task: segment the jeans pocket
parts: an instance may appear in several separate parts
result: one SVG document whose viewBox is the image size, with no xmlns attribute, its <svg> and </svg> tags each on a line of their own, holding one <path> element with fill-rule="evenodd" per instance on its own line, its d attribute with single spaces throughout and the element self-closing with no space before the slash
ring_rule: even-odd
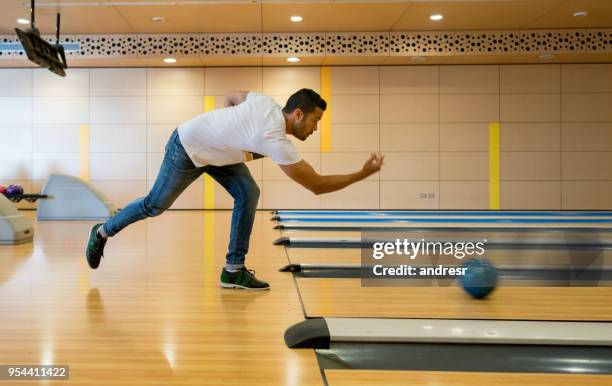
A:
<svg viewBox="0 0 612 386">
<path fill-rule="evenodd" d="M 164 149 L 165 153 L 168 153 L 169 149 L 173 147 L 175 145 L 175 141 L 178 137 L 178 129 L 175 129 L 171 134 L 166 144 Z"/>
<path fill-rule="evenodd" d="M 195 166 L 189 157 L 180 143 L 175 143 L 171 145 L 167 153 L 173 167 L 179 170 L 183 170 L 183 171 L 195 169 Z"/>
</svg>

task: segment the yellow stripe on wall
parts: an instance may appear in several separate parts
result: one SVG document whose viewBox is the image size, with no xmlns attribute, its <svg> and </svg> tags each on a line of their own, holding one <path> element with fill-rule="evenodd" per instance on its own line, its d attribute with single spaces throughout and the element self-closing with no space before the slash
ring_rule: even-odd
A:
<svg viewBox="0 0 612 386">
<path fill-rule="evenodd" d="M 204 174 L 204 209 L 215 209 L 215 190 L 214 179 L 210 176 L 208 174 Z"/>
<path fill-rule="evenodd" d="M 214 110 L 215 106 L 215 96 L 205 96 L 204 105 L 204 111 L 207 112 Z"/>
<path fill-rule="evenodd" d="M 321 67 L 321 71 L 320 75 L 321 79 L 321 96 L 327 103 L 327 107 L 321 120 L 321 133 L 320 152 L 330 152 L 332 147 L 331 140 L 331 110 L 330 106 L 331 102 L 331 67 Z"/>
<path fill-rule="evenodd" d="M 203 174 L 204 182 L 204 209 L 215 209 L 215 192 L 214 179 L 207 174 Z M 204 111 L 207 112 L 211 111 L 215 109 L 215 96 L 204 96 Z"/>
<path fill-rule="evenodd" d="M 80 125 L 80 178 L 85 181 L 89 181 L 89 149 L 90 135 L 89 133 L 90 129 L 89 125 L 84 125 Z"/>
<path fill-rule="evenodd" d="M 489 209 L 494 210 L 500 209 L 500 126 L 499 122 L 489 123 Z"/>
</svg>

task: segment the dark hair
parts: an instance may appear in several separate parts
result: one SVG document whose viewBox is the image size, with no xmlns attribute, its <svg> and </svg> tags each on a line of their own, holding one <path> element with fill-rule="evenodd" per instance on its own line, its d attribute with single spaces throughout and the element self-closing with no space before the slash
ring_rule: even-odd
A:
<svg viewBox="0 0 612 386">
<path fill-rule="evenodd" d="M 293 112 L 297 108 L 301 109 L 305 114 L 311 113 L 315 110 L 315 106 L 321 108 L 324 112 L 327 106 L 326 101 L 321 98 L 319 94 L 314 91 L 310 89 L 303 88 L 298 91 L 289 97 L 283 110 L 284 113 L 289 114 Z"/>
</svg>

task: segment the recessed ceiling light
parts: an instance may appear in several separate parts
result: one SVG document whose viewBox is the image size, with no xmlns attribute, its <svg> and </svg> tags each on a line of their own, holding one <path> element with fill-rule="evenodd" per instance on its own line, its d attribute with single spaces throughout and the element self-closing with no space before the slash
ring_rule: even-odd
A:
<svg viewBox="0 0 612 386">
<path fill-rule="evenodd" d="M 165 22 L 166 19 L 164 17 L 158 16 L 156 16 L 152 18 L 152 21 L 155 23 L 161 23 Z"/>
<path fill-rule="evenodd" d="M 411 60 L 414 61 L 425 61 L 426 59 L 426 57 L 422 56 L 415 56 L 411 57 Z"/>
<path fill-rule="evenodd" d="M 18 18 L 17 21 L 18 24 L 29 24 L 30 22 L 30 20 L 23 18 Z"/>
<path fill-rule="evenodd" d="M 433 14 L 430 16 L 430 20 L 435 21 L 439 21 L 443 19 L 443 15 L 441 14 Z"/>
<path fill-rule="evenodd" d="M 572 16 L 577 17 L 585 17 L 589 14 L 588 13 L 587 11 L 578 11 L 572 14 L 574 15 Z"/>
<path fill-rule="evenodd" d="M 177 61 L 176 59 L 171 57 L 168 57 L 163 59 L 163 61 L 166 63 L 176 63 Z"/>
<path fill-rule="evenodd" d="M 555 58 L 555 55 L 551 54 L 543 54 L 538 57 L 543 60 L 547 60 Z"/>
<path fill-rule="evenodd" d="M 291 16 L 290 19 L 293 22 L 300 22 L 304 19 L 302 17 L 298 15 L 293 15 L 295 16 Z"/>
<path fill-rule="evenodd" d="M 290 57 L 286 59 L 289 62 L 299 62 L 300 60 L 300 58 L 296 57 Z"/>
</svg>

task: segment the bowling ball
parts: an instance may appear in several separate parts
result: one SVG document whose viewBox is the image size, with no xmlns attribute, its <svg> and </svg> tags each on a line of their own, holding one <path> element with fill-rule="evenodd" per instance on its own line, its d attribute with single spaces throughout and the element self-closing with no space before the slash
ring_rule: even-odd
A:
<svg viewBox="0 0 612 386">
<path fill-rule="evenodd" d="M 12 184 L 6 188 L 6 195 L 9 196 L 13 196 L 23 194 L 23 189 L 21 186 Z"/>
<path fill-rule="evenodd" d="M 486 297 L 496 288 L 497 280 L 497 269 L 487 259 L 481 258 L 473 258 L 468 260 L 463 264 L 463 268 L 466 268 L 464 275 L 460 276 L 460 283 L 465 291 L 474 298 L 481 299 Z"/>
<path fill-rule="evenodd" d="M 6 187 L 4 185 L 0 185 L 0 194 L 1 194 L 5 195 L 6 193 Z"/>
</svg>

